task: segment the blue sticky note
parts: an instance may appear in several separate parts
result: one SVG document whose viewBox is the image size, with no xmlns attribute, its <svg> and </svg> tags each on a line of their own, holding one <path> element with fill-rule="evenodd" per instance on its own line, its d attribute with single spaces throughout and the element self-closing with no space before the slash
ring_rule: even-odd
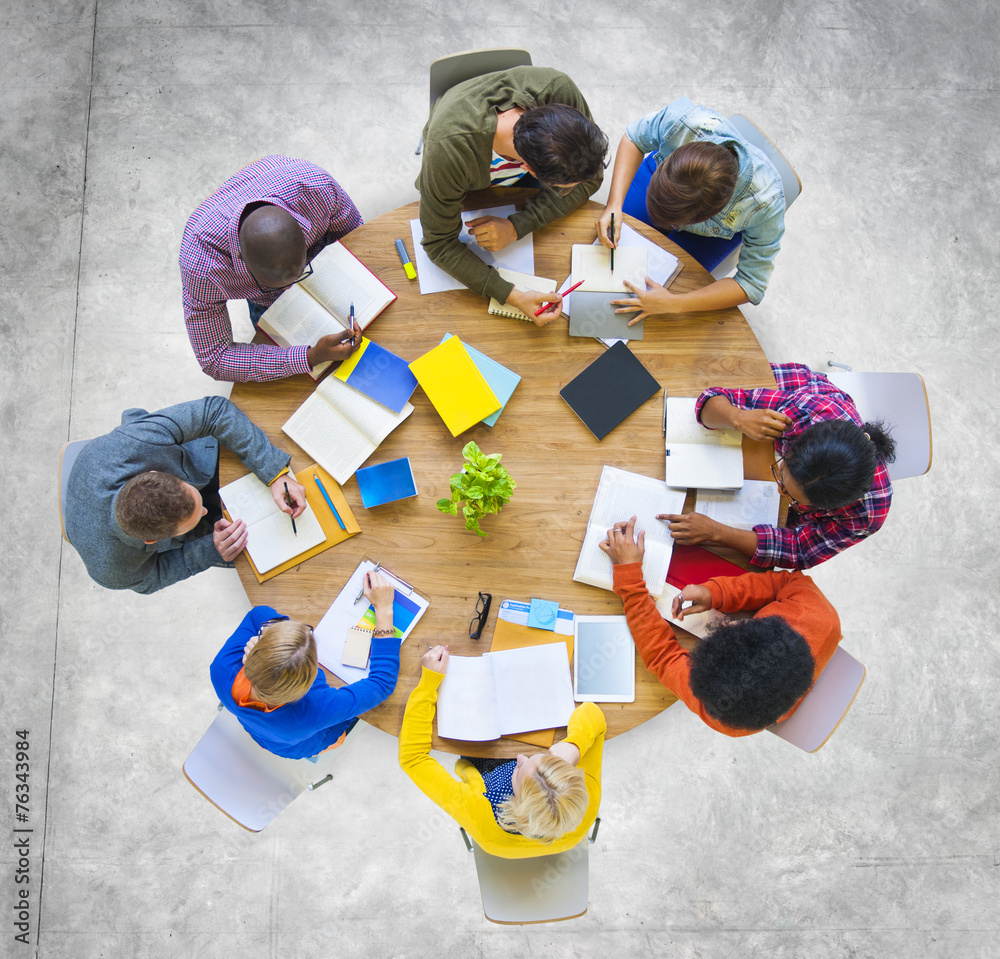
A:
<svg viewBox="0 0 1000 959">
<path fill-rule="evenodd" d="M 529 611 L 528 626 L 549 631 L 554 631 L 559 610 L 559 603 L 536 598 L 532 598 Z"/>
</svg>

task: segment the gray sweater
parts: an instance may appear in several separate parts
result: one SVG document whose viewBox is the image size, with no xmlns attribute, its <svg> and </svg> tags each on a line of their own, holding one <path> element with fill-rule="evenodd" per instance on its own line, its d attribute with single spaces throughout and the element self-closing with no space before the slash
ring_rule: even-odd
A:
<svg viewBox="0 0 1000 959">
<path fill-rule="evenodd" d="M 415 184 L 420 193 L 420 218 L 423 231 L 422 245 L 433 262 L 477 293 L 504 302 L 514 286 L 476 256 L 458 239 L 464 198 L 468 192 L 490 187 L 489 172 L 498 113 L 516 107 L 527 108 L 554 103 L 568 104 L 592 119 L 589 107 L 572 80 L 554 69 L 535 67 L 518 67 L 468 80 L 448 90 L 434 106 L 423 132 L 423 156 L 421 170 Z M 571 212 L 587 200 L 600 186 L 603 176 L 579 185 L 565 197 L 544 189 L 509 218 L 519 238 Z"/>
<path fill-rule="evenodd" d="M 209 396 L 150 413 L 136 408 L 124 412 L 121 426 L 89 442 L 81 451 L 70 474 L 63 512 L 66 535 L 83 560 L 91 577 L 106 588 L 151 593 L 213 566 L 231 566 L 223 561 L 204 522 L 187 534 L 148 545 L 124 533 L 115 517 L 115 500 L 125 482 L 142 471 L 155 470 L 171 473 L 200 490 L 214 478 L 221 442 L 265 483 L 269 483 L 290 463 L 290 456 L 272 445 L 262 432 L 228 398 Z"/>
</svg>

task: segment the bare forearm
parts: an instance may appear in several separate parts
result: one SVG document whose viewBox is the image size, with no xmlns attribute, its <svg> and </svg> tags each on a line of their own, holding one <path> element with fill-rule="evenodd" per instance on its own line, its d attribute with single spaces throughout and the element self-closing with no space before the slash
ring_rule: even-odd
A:
<svg viewBox="0 0 1000 959">
<path fill-rule="evenodd" d="M 616 152 L 615 160 L 607 205 L 620 209 L 623 204 L 630 185 L 645 156 L 632 142 L 627 135 L 623 135 Z"/>
<path fill-rule="evenodd" d="M 758 539 L 757 534 L 752 530 L 742 530 L 720 524 L 712 538 L 711 542 L 719 546 L 725 546 L 736 550 L 746 556 L 751 557 L 757 551 Z"/>
<path fill-rule="evenodd" d="M 722 310 L 748 303 L 749 299 L 742 287 L 732 277 L 727 277 L 692 292 L 680 294 L 671 294 L 665 310 L 661 311 L 668 313 L 685 313 Z"/>
</svg>

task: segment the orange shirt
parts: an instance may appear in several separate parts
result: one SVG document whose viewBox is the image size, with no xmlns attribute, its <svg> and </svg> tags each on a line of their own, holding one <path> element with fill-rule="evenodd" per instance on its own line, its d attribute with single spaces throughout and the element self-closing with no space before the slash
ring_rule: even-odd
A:
<svg viewBox="0 0 1000 959">
<path fill-rule="evenodd" d="M 241 668 L 234 679 L 232 687 L 232 697 L 239 706 L 257 709 L 266 713 L 272 712 L 284 705 L 268 706 L 252 698 L 251 683 L 245 675 L 244 669 Z"/>
<path fill-rule="evenodd" d="M 749 572 L 739 576 L 713 578 L 704 584 L 712 594 L 712 607 L 727 613 L 753 609 L 755 618 L 778 615 L 806 640 L 814 658 L 814 682 L 832 657 L 842 636 L 837 612 L 812 580 L 800 571 Z M 614 590 L 622 599 L 631 634 L 647 668 L 710 727 L 732 737 L 751 735 L 756 731 L 729 727 L 710 716 L 689 688 L 690 654 L 678 644 L 670 625 L 660 614 L 643 581 L 641 563 L 613 565 Z M 799 705 L 800 699 L 782 719 L 789 717 Z"/>
</svg>

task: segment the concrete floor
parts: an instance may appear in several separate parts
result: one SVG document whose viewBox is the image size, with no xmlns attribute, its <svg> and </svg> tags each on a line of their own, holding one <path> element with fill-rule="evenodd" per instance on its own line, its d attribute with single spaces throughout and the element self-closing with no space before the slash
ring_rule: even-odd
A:
<svg viewBox="0 0 1000 959">
<path fill-rule="evenodd" d="M 13 833 L 0 854 L 0 955 L 21 957 L 526 956 L 842 957 L 997 957 L 1000 868 L 997 720 L 997 305 L 998 9 L 986 0 L 712 4 L 508 3 L 473 18 L 464 4 L 412 1 L 50 0 L 33 6 L 0 4 L 0 170 L 6 207 L 0 234 L 6 576 L 0 670 L 2 808 L 11 809 L 15 730 L 30 729 L 30 885 L 16 885 Z M 822 366 L 833 356 L 869 370 L 918 370 L 925 377 L 933 411 L 935 466 L 927 477 L 901 482 L 885 529 L 814 572 L 842 615 L 846 646 L 868 666 L 868 680 L 850 716 L 824 751 L 807 756 L 768 734 L 733 742 L 708 730 L 679 705 L 607 748 L 600 842 L 592 851 L 590 912 L 557 926 L 503 928 L 483 920 L 473 867 L 456 832 L 397 770 L 394 739 L 364 726 L 330 787 L 298 801 L 259 837 L 238 830 L 184 782 L 179 766 L 214 714 L 207 663 L 249 605 L 234 571 L 214 570 L 151 597 L 106 591 L 89 581 L 75 552 L 61 542 L 55 506 L 57 453 L 64 440 L 106 432 L 128 406 L 155 408 L 226 388 L 200 374 L 183 331 L 176 258 L 182 226 L 196 204 L 246 161 L 272 151 L 309 158 L 333 172 L 369 219 L 414 198 L 415 144 L 425 116 L 427 62 L 447 52 L 506 43 L 529 47 L 536 63 L 562 68 L 577 81 L 614 144 L 628 121 L 679 96 L 755 118 L 792 158 L 804 182 L 766 300 L 746 313 L 770 359 Z M 20 889 L 30 889 L 30 946 L 15 942 L 12 903 Z"/>
</svg>

